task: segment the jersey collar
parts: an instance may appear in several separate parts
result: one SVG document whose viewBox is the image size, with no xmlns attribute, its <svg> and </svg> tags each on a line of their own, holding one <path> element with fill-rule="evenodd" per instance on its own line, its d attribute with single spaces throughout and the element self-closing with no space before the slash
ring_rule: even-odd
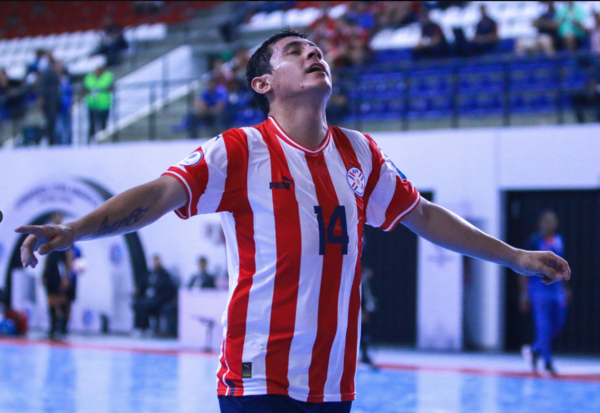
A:
<svg viewBox="0 0 600 413">
<path fill-rule="evenodd" d="M 332 134 L 331 129 L 328 125 L 328 130 L 326 138 L 323 141 L 317 148 L 312 149 L 302 145 L 298 143 L 288 136 L 283 130 L 274 118 L 270 116 L 268 120 L 271 126 L 277 137 L 281 139 L 288 144 L 298 149 L 310 154 L 316 154 L 323 151 L 328 145 L 331 140 L 331 136 Z"/>
</svg>

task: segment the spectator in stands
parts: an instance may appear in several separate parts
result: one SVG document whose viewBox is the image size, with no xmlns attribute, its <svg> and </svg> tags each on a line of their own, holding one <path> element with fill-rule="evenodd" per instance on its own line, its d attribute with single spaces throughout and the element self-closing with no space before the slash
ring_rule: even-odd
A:
<svg viewBox="0 0 600 413">
<path fill-rule="evenodd" d="M 480 7 L 481 18 L 476 26 L 475 35 L 470 46 L 472 54 L 476 55 L 488 53 L 492 52 L 496 47 L 499 40 L 497 23 L 488 15 L 486 6 L 483 3 Z"/>
<path fill-rule="evenodd" d="M 546 2 L 547 7 L 546 11 L 539 16 L 532 24 L 537 29 L 538 33 L 537 37 L 517 39 L 515 46 L 516 53 L 520 55 L 530 52 L 542 51 L 548 55 L 553 55 L 560 46 L 560 38 L 558 34 L 558 29 L 559 25 L 556 16 L 555 1 Z"/>
<path fill-rule="evenodd" d="M 11 82 L 4 68 L 0 68 L 0 145 L 1 147 L 5 138 L 9 133 L 8 129 L 9 111 L 8 113 L 7 102 L 8 98 L 11 87 Z"/>
<path fill-rule="evenodd" d="M 370 34 L 374 31 L 376 26 L 376 22 L 375 17 L 373 13 L 368 7 L 370 2 L 362 1 L 354 1 L 349 3 L 348 8 L 344 16 L 349 20 L 356 23 L 360 28 Z"/>
<path fill-rule="evenodd" d="M 321 2 L 321 15 L 309 26 L 310 36 L 311 40 L 317 44 L 319 44 L 325 55 L 325 58 L 332 67 L 333 61 L 338 52 L 337 47 L 339 46 L 341 33 L 336 20 L 329 16 L 329 2 Z"/>
<path fill-rule="evenodd" d="M 58 142 L 62 145 L 70 145 L 72 140 L 72 116 L 71 116 L 73 97 L 73 87 L 67 70 L 61 62 L 57 60 L 56 65 L 58 74 L 60 79 L 60 84 L 59 86 L 61 105 L 58 113 L 56 133 L 58 137 Z"/>
<path fill-rule="evenodd" d="M 566 6 L 561 7 L 557 10 L 556 17 L 559 25 L 558 30 L 558 34 L 562 42 L 565 49 L 572 50 L 576 50 L 582 46 L 586 38 L 586 31 L 584 24 L 587 16 L 584 9 L 573 1 L 569 1 Z"/>
<path fill-rule="evenodd" d="M 149 273 L 147 285 L 138 286 L 134 294 L 134 300 L 133 307 L 135 314 L 134 325 L 135 335 L 145 335 L 150 326 L 149 319 L 150 315 L 158 315 L 163 307 L 177 297 L 177 287 L 168 271 L 163 267 L 161 259 L 158 255 L 154 255 L 153 258 L 154 269 Z"/>
<path fill-rule="evenodd" d="M 160 10 L 164 5 L 165 1 L 134 1 L 134 10 L 136 14 L 151 14 L 156 12 Z"/>
<path fill-rule="evenodd" d="M 332 72 L 332 94 L 327 104 L 326 113 L 328 123 L 332 125 L 338 125 L 343 118 L 349 114 L 349 102 L 346 87 L 346 82 L 340 80 L 338 75 L 336 72 Z"/>
<path fill-rule="evenodd" d="M 197 286 L 197 287 L 202 289 L 206 288 L 211 289 L 215 289 L 216 285 L 215 281 L 217 276 L 208 273 L 207 268 L 207 260 L 205 257 L 201 257 L 198 262 L 199 266 L 199 272 L 192 277 L 188 285 L 188 289 L 191 290 Z"/>
<path fill-rule="evenodd" d="M 378 1 L 374 6 L 374 13 L 376 17 L 378 29 L 388 27 L 397 28 L 419 21 L 421 2 L 415 1 Z"/>
<path fill-rule="evenodd" d="M 369 45 L 370 36 L 368 32 L 360 27 L 357 22 L 343 16 L 342 18 L 337 20 L 336 34 L 333 43 L 335 46 L 328 52 L 328 57 L 332 67 L 338 69 L 350 66 L 364 64 L 370 52 Z"/>
<path fill-rule="evenodd" d="M 115 20 L 110 16 L 106 16 L 103 20 L 103 28 L 101 34 L 100 44 L 97 49 L 93 54 L 101 54 L 106 56 L 106 66 L 109 67 L 119 64 L 121 52 L 128 48 L 128 44 L 124 37 L 122 28 L 116 24 Z"/>
<path fill-rule="evenodd" d="M 571 100 L 575 116 L 578 123 L 585 123 L 585 113 L 587 110 L 591 110 L 594 116 L 595 122 L 600 122 L 600 83 L 597 78 L 593 78 L 587 83 L 585 90 L 577 91 L 571 94 Z"/>
<path fill-rule="evenodd" d="M 421 38 L 413 50 L 413 56 L 416 59 L 431 58 L 442 58 L 447 56 L 448 52 L 448 44 L 442 29 L 439 25 L 430 19 L 429 12 L 425 10 L 421 14 L 420 23 L 421 21 Z"/>
<path fill-rule="evenodd" d="M 213 61 L 212 68 L 212 76 L 216 77 L 219 84 L 227 85 L 228 82 L 232 79 L 233 75 L 230 69 L 229 65 L 225 65 L 225 60 L 218 58 Z"/>
<path fill-rule="evenodd" d="M 558 48 L 560 48 L 560 38 L 558 34 L 559 25 L 557 21 L 556 9 L 554 0 L 547 2 L 547 9 L 539 18 L 534 21 L 534 25 L 537 29 L 539 34 L 537 39 L 540 43 L 540 48 L 549 54 L 552 54 Z"/>
<path fill-rule="evenodd" d="M 107 124 L 109 114 L 112 103 L 112 92 L 114 88 L 114 75 L 110 72 L 105 70 L 104 67 L 99 66 L 95 71 L 86 75 L 83 82 L 86 95 L 86 100 L 88 108 L 89 118 L 89 124 L 88 143 L 90 143 L 96 133 L 105 129 Z"/>
<path fill-rule="evenodd" d="M 233 58 L 230 60 L 229 65 L 230 69 L 233 74 L 234 78 L 246 85 L 246 81 L 245 74 L 247 65 L 250 57 L 249 56 L 248 49 L 241 47 L 237 49 L 237 50 Z"/>
<path fill-rule="evenodd" d="M 312 22 L 309 28 L 311 33 L 319 28 L 323 28 L 329 31 L 329 32 L 333 32 L 336 28 L 336 20 L 329 16 L 330 10 L 330 3 L 327 1 L 322 1 L 320 8 L 320 16 Z"/>
<path fill-rule="evenodd" d="M 56 127 L 58 115 L 61 104 L 60 83 L 61 83 L 56 63 L 51 54 L 48 54 L 49 63 L 45 68 L 40 70 L 37 85 L 38 99 L 44 118 L 44 134 L 48 141 L 49 145 L 55 145 L 59 143 L 56 133 Z"/>
<path fill-rule="evenodd" d="M 0 129 L 0 146 L 7 137 L 15 135 L 20 132 L 22 122 L 26 113 L 26 96 L 30 88 L 26 85 L 24 81 L 16 80 L 10 78 L 4 69 L 0 69 L 0 116 L 11 123 L 10 132 L 8 131 L 9 127 L 6 125 Z"/>
<path fill-rule="evenodd" d="M 37 81 L 38 76 L 40 72 L 46 69 L 49 64 L 50 55 L 47 50 L 41 49 L 37 49 L 35 52 L 35 57 L 33 61 L 27 65 L 25 76 L 25 80 L 27 84 L 32 85 Z"/>
<path fill-rule="evenodd" d="M 590 32 L 590 43 L 591 51 L 596 55 L 600 55 L 600 13 L 595 11 L 594 16 L 595 26 Z"/>
<path fill-rule="evenodd" d="M 207 128 L 210 135 L 216 135 L 218 131 L 226 129 L 225 110 L 228 100 L 227 88 L 220 82 L 218 76 L 212 75 L 206 87 L 195 101 L 190 118 L 190 129 L 189 127 L 190 138 L 195 139 L 199 137 L 199 129 L 201 125 Z"/>
</svg>

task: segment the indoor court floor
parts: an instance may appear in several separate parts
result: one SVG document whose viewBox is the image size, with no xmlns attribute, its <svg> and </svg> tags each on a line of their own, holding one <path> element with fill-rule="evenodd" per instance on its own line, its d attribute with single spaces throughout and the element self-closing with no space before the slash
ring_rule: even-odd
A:
<svg viewBox="0 0 600 413">
<path fill-rule="evenodd" d="M 0 413 L 74 412 L 95 413 L 144 413 L 218 413 L 215 377 L 218 355 L 178 348 L 177 341 L 105 337 L 74 337 L 66 344 L 51 344 L 43 340 L 0 339 Z M 504 355 L 429 353 L 410 350 L 379 349 L 372 354 L 382 366 L 378 371 L 360 365 L 357 377 L 357 396 L 352 413 L 468 413 L 482 412 L 491 413 L 508 412 L 517 413 L 600 412 L 600 360 L 595 358 L 559 357 L 555 363 L 563 376 L 556 379 L 545 379 L 531 376 L 517 355 Z"/>
</svg>

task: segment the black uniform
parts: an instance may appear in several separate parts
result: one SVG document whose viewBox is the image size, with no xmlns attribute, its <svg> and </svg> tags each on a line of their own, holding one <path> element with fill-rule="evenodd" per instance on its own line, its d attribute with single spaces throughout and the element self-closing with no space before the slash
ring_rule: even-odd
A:
<svg viewBox="0 0 600 413">
<path fill-rule="evenodd" d="M 48 254 L 45 264 L 43 275 L 43 279 L 47 294 L 52 295 L 60 294 L 61 292 L 60 288 L 61 284 L 61 276 L 59 268 L 60 263 L 66 264 L 67 257 L 65 251 L 55 251 Z"/>
</svg>

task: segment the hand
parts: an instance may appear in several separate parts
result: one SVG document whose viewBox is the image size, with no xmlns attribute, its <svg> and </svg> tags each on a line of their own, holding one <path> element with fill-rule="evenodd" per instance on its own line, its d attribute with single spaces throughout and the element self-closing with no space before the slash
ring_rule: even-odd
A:
<svg viewBox="0 0 600 413">
<path fill-rule="evenodd" d="M 17 228 L 15 232 L 23 234 L 29 234 L 21 246 L 20 251 L 22 265 L 25 267 L 31 266 L 31 268 L 35 268 L 38 263 L 38 261 L 34 253 L 36 250 L 41 255 L 46 255 L 55 250 L 65 250 L 72 246 L 74 241 L 74 234 L 72 228 L 66 225 L 46 225 L 38 226 L 30 225 Z"/>
<path fill-rule="evenodd" d="M 521 250 L 515 266 L 511 266 L 512 270 L 520 274 L 528 276 L 539 276 L 545 284 L 551 284 L 557 281 L 563 280 L 568 281 L 571 276 L 571 270 L 566 260 L 549 251 L 527 251 Z"/>
</svg>

